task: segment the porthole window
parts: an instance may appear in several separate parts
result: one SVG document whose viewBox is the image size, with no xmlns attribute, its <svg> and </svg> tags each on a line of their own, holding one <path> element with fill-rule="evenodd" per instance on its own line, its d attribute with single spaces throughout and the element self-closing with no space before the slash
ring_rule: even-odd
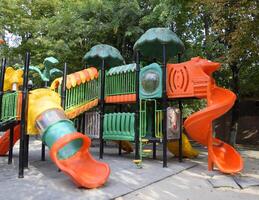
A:
<svg viewBox="0 0 259 200">
<path fill-rule="evenodd" d="M 157 73 L 150 71 L 149 71 L 145 73 L 142 78 L 141 82 L 142 86 L 145 91 L 145 92 L 150 93 L 152 93 L 158 88 L 160 79 L 159 75 Z"/>
</svg>

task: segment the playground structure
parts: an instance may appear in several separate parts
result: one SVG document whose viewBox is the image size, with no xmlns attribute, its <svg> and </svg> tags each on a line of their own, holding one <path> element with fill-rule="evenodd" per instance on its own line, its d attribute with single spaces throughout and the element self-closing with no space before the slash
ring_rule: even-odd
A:
<svg viewBox="0 0 259 200">
<path fill-rule="evenodd" d="M 117 49 L 108 45 L 95 45 L 83 58 L 89 66 L 95 66 L 67 75 L 67 64 L 64 65 L 63 77 L 55 79 L 49 88 L 41 88 L 28 91 L 28 76 L 30 60 L 30 56 L 27 52 L 24 71 L 5 68 L 7 60 L 3 59 L 1 71 L 0 94 L 0 115 L 1 131 L 7 131 L 0 139 L 0 155 L 4 155 L 9 151 L 8 163 L 12 163 L 12 150 L 13 144 L 20 139 L 19 160 L 19 177 L 23 177 L 23 169 L 28 166 L 29 135 L 41 134 L 43 143 L 42 148 L 42 161 L 45 156 L 45 145 L 49 146 L 51 159 L 61 171 L 70 176 L 78 187 L 93 188 L 99 187 L 107 181 L 110 171 L 109 166 L 105 163 L 97 161 L 88 153 L 91 142 L 90 138 L 95 138 L 100 140 L 99 158 L 103 158 L 104 150 L 104 141 L 109 140 L 117 142 L 119 146 L 119 151 L 121 155 L 121 148 L 130 153 L 134 149 L 131 142 L 135 142 L 135 157 L 134 161 L 140 168 L 144 157 L 152 157 L 156 159 L 157 143 L 163 143 L 163 167 L 167 167 L 167 148 L 182 161 L 183 156 L 192 158 L 197 156 L 198 152 L 192 148 L 187 137 L 183 134 L 182 113 L 182 98 L 202 98 L 207 100 L 207 107 L 200 111 L 189 116 L 184 123 L 185 130 L 192 139 L 208 147 L 208 169 L 212 170 L 215 164 L 223 173 L 235 173 L 241 171 L 243 167 L 243 160 L 234 148 L 214 137 L 212 133 L 212 122 L 230 109 L 233 105 L 236 97 L 231 91 L 216 86 L 212 73 L 219 68 L 220 64 L 197 57 L 185 62 L 180 62 L 184 47 L 182 42 L 171 30 L 164 28 L 153 28 L 144 33 L 134 45 L 136 63 L 126 64 Z M 160 60 L 162 64 L 154 62 L 146 66 L 140 66 L 140 57 Z M 175 64 L 170 64 L 166 61 L 177 55 L 179 63 Z M 178 107 L 168 105 L 172 102 L 178 102 Z M 145 148 L 148 143 L 152 143 L 152 149 Z M 77 119 L 76 128 L 72 122 Z M 113 111 L 107 112 L 108 105 Z M 22 93 L 18 90 L 22 84 Z M 87 136 L 78 132 L 86 133 Z"/>
</svg>

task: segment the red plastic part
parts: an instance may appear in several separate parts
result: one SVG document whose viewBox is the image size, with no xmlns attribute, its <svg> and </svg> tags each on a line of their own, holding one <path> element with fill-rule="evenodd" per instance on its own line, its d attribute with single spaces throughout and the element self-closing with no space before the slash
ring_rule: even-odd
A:
<svg viewBox="0 0 259 200">
<path fill-rule="evenodd" d="M 9 144 L 10 132 L 9 130 L 4 133 L 4 134 L 0 139 L 0 154 L 1 156 L 6 155 L 9 150 Z M 14 134 L 13 141 L 13 145 L 15 145 L 15 143 L 19 140 L 20 136 L 20 125 L 18 125 L 14 127 Z"/>
<path fill-rule="evenodd" d="M 169 64 L 167 67 L 167 93 L 170 98 L 192 97 L 205 98 L 207 99 L 207 107 L 193 114 L 185 120 L 184 125 L 185 128 L 190 137 L 203 145 L 208 147 L 208 169 L 212 171 L 214 164 L 218 167 L 221 172 L 226 173 L 235 173 L 241 171 L 243 168 L 243 160 L 239 153 L 231 146 L 216 138 L 213 138 L 212 131 L 212 121 L 221 116 L 229 110 L 230 110 L 234 103 L 236 98 L 235 94 L 229 90 L 217 87 L 214 80 L 211 76 L 212 73 L 220 67 L 220 63 L 216 63 L 197 57 L 187 62 L 176 64 Z"/>
<path fill-rule="evenodd" d="M 61 138 L 55 143 L 53 145 L 50 150 L 50 155 L 53 162 L 57 165 L 59 169 L 72 178 L 73 182 L 79 187 L 90 188 L 96 188 L 102 186 L 106 182 L 108 178 L 110 173 L 110 169 L 107 163 L 100 162 L 95 160 L 92 156 L 89 151 L 90 143 L 91 145 L 91 140 L 86 136 L 80 133 L 72 133 Z M 60 161 L 57 155 L 59 150 L 60 149 L 75 139 L 83 139 L 83 144 L 79 151 L 75 154 L 69 158 Z"/>
</svg>

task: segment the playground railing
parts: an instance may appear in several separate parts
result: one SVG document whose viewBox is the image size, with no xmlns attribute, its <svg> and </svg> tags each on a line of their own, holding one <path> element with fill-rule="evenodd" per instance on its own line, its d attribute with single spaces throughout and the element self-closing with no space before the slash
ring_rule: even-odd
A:
<svg viewBox="0 0 259 200">
<path fill-rule="evenodd" d="M 106 72 L 105 79 L 105 96 L 123 95 L 130 94 L 134 94 L 135 92 L 135 79 L 136 75 L 135 66 L 134 64 L 130 64 L 128 65 L 111 68 L 109 71 Z"/>
<path fill-rule="evenodd" d="M 18 92 L 13 92 L 9 93 L 5 93 L 3 96 L 2 103 L 2 112 L 0 118 L 1 123 L 4 123 L 11 120 L 15 120 L 18 116 L 17 108 L 18 100 Z"/>
<path fill-rule="evenodd" d="M 100 134 L 100 116 L 99 112 L 93 111 L 95 112 L 86 112 L 85 115 L 85 126 L 84 133 L 85 133 L 91 138 L 93 138 L 98 139 Z"/>
<path fill-rule="evenodd" d="M 86 82 L 83 84 L 78 85 L 69 89 L 66 89 L 66 103 L 65 110 L 68 110 L 76 108 L 86 104 L 87 103 L 98 98 L 99 96 L 99 80 L 97 79 L 95 79 L 88 82 Z M 61 94 L 61 85 L 59 91 Z"/>
</svg>

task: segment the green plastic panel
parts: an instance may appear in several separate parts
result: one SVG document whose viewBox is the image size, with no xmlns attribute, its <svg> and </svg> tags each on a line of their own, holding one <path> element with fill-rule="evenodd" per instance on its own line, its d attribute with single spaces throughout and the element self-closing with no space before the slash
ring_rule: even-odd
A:
<svg viewBox="0 0 259 200">
<path fill-rule="evenodd" d="M 160 66 L 156 63 L 153 63 L 141 69 L 140 74 L 140 85 L 139 89 L 140 95 L 140 99 L 160 98 L 162 97 L 162 70 Z"/>
<path fill-rule="evenodd" d="M 7 121 L 16 119 L 17 115 L 17 109 L 18 93 L 16 92 L 12 92 L 14 93 L 6 93 L 3 95 L 2 104 L 2 112 L 0 118 L 1 123 L 2 123 Z"/>
<path fill-rule="evenodd" d="M 134 62 L 133 64 L 129 64 L 115 67 L 112 68 L 107 71 L 107 76 L 109 76 L 122 73 L 133 72 L 136 70 L 136 65 Z"/>
<path fill-rule="evenodd" d="M 127 64 L 129 65 L 117 66 L 119 67 L 114 67 L 107 71 L 105 77 L 105 96 L 123 95 L 130 94 L 135 94 L 135 86 L 136 68 L 136 64 Z"/>
<path fill-rule="evenodd" d="M 103 139 L 106 140 L 121 140 L 134 141 L 135 131 L 134 133 L 135 115 L 134 113 L 110 113 L 104 115 L 104 126 Z"/>
<path fill-rule="evenodd" d="M 60 121 L 48 127 L 44 133 L 43 132 L 43 137 L 42 139 L 46 145 L 50 148 L 51 148 L 54 143 L 62 137 L 69 134 L 76 132 L 76 130 L 74 127 L 73 123 L 69 120 L 63 120 L 65 121 Z M 82 141 L 81 139 L 77 139 L 72 141 L 59 150 L 58 155 L 60 159 L 65 159 L 70 157 L 76 153 L 80 148 L 82 145 Z"/>
</svg>

